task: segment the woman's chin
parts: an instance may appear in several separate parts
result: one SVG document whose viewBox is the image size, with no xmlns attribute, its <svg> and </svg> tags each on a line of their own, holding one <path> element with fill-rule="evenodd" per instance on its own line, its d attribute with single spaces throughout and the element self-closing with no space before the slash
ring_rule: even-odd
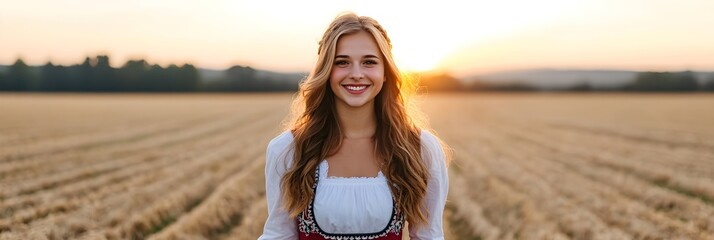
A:
<svg viewBox="0 0 714 240">
<path fill-rule="evenodd" d="M 373 102 L 366 99 L 347 99 L 343 100 L 340 100 L 344 106 L 350 108 L 355 108 L 370 107 Z"/>
</svg>

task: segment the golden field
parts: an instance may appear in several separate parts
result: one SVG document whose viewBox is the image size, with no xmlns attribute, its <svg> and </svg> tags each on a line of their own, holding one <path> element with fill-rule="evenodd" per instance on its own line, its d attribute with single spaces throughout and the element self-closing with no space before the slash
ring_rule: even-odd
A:
<svg viewBox="0 0 714 240">
<path fill-rule="evenodd" d="M 436 133 L 452 147 L 454 160 L 450 166 L 450 190 L 445 217 L 447 239 L 714 239 L 714 95 L 640 94 L 431 94 L 418 100 Z M 292 96 L 288 94 L 223 94 L 219 95 L 131 94 L 7 94 L 0 94 L 0 239 L 255 239 L 261 232 L 267 211 L 264 195 L 264 152 L 268 141 L 279 133 Z"/>
</svg>

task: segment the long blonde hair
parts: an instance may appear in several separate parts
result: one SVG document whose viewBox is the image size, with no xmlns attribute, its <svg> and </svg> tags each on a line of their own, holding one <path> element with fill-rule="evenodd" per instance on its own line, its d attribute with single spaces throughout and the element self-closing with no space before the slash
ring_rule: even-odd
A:
<svg viewBox="0 0 714 240">
<path fill-rule="evenodd" d="M 425 197 L 429 173 L 421 157 L 421 129 L 424 122 L 418 121 L 409 109 L 410 105 L 409 96 L 415 92 L 416 83 L 410 81 L 397 69 L 391 51 L 391 41 L 380 24 L 370 17 L 358 16 L 353 13 L 344 13 L 335 18 L 319 42 L 318 60 L 309 76 L 301 82 L 299 90 L 293 104 L 289 128 L 294 136 L 294 158 L 281 182 L 286 210 L 294 217 L 306 208 L 314 194 L 312 186 L 315 182 L 315 170 L 320 162 L 340 147 L 344 135 L 339 126 L 335 105 L 335 97 L 329 85 L 329 80 L 333 65 L 338 40 L 341 36 L 361 31 L 369 32 L 376 41 L 385 61 L 385 81 L 382 89 L 375 98 L 375 111 L 377 123 L 374 139 L 377 158 L 385 160 L 383 173 L 388 182 L 397 206 L 411 225 L 415 227 L 426 222 L 427 214 L 421 205 Z"/>
</svg>

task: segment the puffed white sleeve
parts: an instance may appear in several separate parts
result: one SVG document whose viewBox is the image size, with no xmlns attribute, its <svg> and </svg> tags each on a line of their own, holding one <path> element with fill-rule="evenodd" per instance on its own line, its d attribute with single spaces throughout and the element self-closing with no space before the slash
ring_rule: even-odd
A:
<svg viewBox="0 0 714 240">
<path fill-rule="evenodd" d="M 268 216 L 264 226 L 263 233 L 258 239 L 263 240 L 270 240 L 297 239 L 297 223 L 295 218 L 291 218 L 286 210 L 282 206 L 283 202 L 282 198 L 281 179 L 286 170 L 288 165 L 291 161 L 291 155 L 287 153 L 292 141 L 292 136 L 288 133 L 285 133 L 273 139 L 268 145 L 266 152 L 266 165 L 265 169 L 266 185 L 266 193 Z"/>
<path fill-rule="evenodd" d="M 411 239 L 420 240 L 428 240 L 444 239 L 443 222 L 443 215 L 449 186 L 448 171 L 446 163 L 446 156 L 439 140 L 429 132 L 424 130 L 421 134 L 422 148 L 422 157 L 425 162 L 426 167 L 429 169 L 430 177 L 427 183 L 427 190 L 424 202 L 424 208 L 427 212 L 428 216 L 426 224 L 418 227 L 409 226 L 409 234 Z"/>
</svg>

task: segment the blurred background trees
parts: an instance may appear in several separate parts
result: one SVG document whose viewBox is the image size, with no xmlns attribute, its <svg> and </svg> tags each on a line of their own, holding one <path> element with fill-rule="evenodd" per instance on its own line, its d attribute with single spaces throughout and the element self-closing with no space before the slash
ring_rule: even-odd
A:
<svg viewBox="0 0 714 240">
<path fill-rule="evenodd" d="M 79 64 L 69 66 L 55 65 L 51 61 L 41 66 L 29 66 L 20 58 L 9 66 L 0 66 L 0 91 L 31 92 L 255 92 L 296 91 L 300 81 L 306 77 L 307 73 L 284 73 L 255 69 L 248 66 L 234 66 L 224 70 L 201 69 L 189 64 L 178 65 L 172 64 L 166 67 L 150 63 L 142 59 L 128 61 L 119 68 L 111 67 L 109 56 L 101 55 L 94 57 L 87 57 Z M 421 91 L 437 92 L 442 91 L 558 91 L 581 92 L 604 91 L 653 92 L 689 92 L 714 91 L 714 73 L 685 71 L 681 72 L 631 72 L 629 77 L 618 84 L 607 87 L 592 85 L 600 82 L 584 77 L 572 80 L 571 84 L 558 87 L 548 87 L 548 81 L 560 77 L 572 78 L 577 75 L 578 70 L 533 71 L 505 78 L 501 75 L 499 81 L 489 80 L 488 76 L 464 81 L 445 73 L 436 72 L 412 73 L 413 78 L 419 81 Z M 579 72 L 588 73 L 587 69 Z"/>
<path fill-rule="evenodd" d="M 93 58 L 88 57 L 80 64 L 69 66 L 56 65 L 51 62 L 38 67 L 27 66 L 21 58 L 0 73 L 0 91 L 21 91 L 64 92 L 183 92 L 196 91 L 200 89 L 200 76 L 197 68 L 189 64 L 178 66 L 173 64 L 165 68 L 156 64 L 151 65 L 144 60 L 131 60 L 118 69 L 111 66 L 109 56 L 101 55 Z"/>
<path fill-rule="evenodd" d="M 700 89 L 700 87 L 692 71 L 686 71 L 684 72 L 645 72 L 639 73 L 634 81 L 624 87 L 625 90 L 632 91 L 696 91 Z M 704 90 L 704 86 L 701 86 L 702 90 Z"/>
</svg>

